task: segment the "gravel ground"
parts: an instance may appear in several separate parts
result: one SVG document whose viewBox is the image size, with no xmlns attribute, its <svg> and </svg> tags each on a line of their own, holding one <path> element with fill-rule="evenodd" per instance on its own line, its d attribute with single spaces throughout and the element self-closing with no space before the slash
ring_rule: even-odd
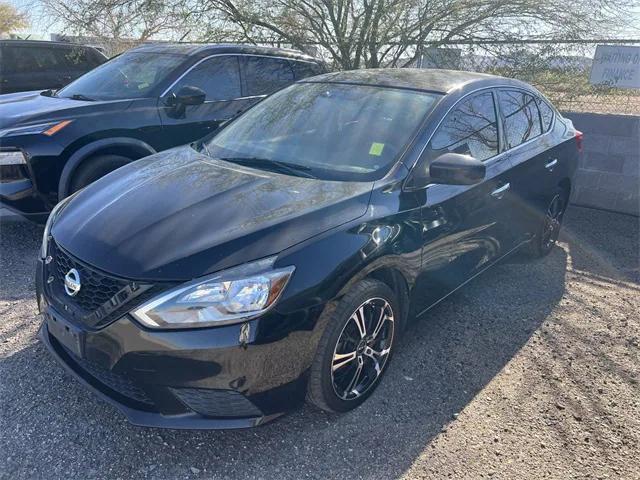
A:
<svg viewBox="0 0 640 480">
<path fill-rule="evenodd" d="M 572 478 L 640 478 L 640 327 L 639 220 L 633 217 L 573 207 L 568 211 L 562 242 L 545 260 L 530 263 L 514 260 L 498 266 L 435 308 L 406 335 L 378 391 L 359 410 L 336 417 L 306 407 L 268 425 L 253 430 L 197 432 L 146 429 L 130 426 L 114 408 L 101 402 L 66 374 L 35 339 L 39 321 L 34 300 L 33 271 L 42 229 L 27 223 L 11 223 L 0 225 L 0 478 L 78 478 L 278 478 L 503 478 L 507 479 Z"/>
</svg>

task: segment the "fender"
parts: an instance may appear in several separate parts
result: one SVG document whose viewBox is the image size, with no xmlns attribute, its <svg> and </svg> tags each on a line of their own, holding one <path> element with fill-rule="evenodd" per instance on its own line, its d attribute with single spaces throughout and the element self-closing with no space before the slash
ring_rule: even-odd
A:
<svg viewBox="0 0 640 480">
<path fill-rule="evenodd" d="M 58 201 L 67 196 L 72 174 L 80 163 L 92 154 L 106 147 L 125 147 L 130 148 L 143 156 L 150 155 L 156 153 L 155 149 L 146 143 L 137 139 L 126 137 L 115 137 L 94 141 L 82 147 L 72 154 L 66 163 L 62 171 L 59 184 L 58 195 Z"/>
</svg>

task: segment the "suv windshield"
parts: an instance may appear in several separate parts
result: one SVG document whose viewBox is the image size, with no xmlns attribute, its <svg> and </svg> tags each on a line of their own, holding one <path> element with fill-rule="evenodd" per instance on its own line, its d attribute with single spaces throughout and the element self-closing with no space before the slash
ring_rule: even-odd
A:
<svg viewBox="0 0 640 480">
<path fill-rule="evenodd" d="M 290 174 L 334 180 L 368 181 L 380 178 L 387 172 L 439 97 L 435 94 L 409 90 L 371 86 L 323 83 L 298 83 L 278 92 L 252 108 L 211 139 L 204 143 L 204 151 L 213 157 L 261 168 L 274 170 Z"/>
<path fill-rule="evenodd" d="M 169 54 L 131 52 L 120 55 L 87 73 L 57 92 L 57 96 L 85 100 L 111 100 L 137 98 L 148 96 L 149 92 L 171 72 L 185 60 L 185 56 Z"/>
</svg>

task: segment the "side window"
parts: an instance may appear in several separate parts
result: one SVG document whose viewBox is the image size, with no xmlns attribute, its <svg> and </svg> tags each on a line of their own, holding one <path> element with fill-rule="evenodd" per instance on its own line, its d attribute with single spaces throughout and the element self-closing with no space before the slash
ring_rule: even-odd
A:
<svg viewBox="0 0 640 480">
<path fill-rule="evenodd" d="M 321 74 L 323 70 L 320 65 L 314 63 L 306 62 L 294 61 L 290 61 L 291 65 L 294 71 L 296 81 L 297 80 Z"/>
<path fill-rule="evenodd" d="M 220 57 L 214 57 L 204 61 L 194 68 L 188 73 L 172 88 L 172 92 L 177 93 L 183 86 L 193 86 L 202 89 L 206 94 L 206 101 L 210 101 L 231 100 L 242 96 L 240 84 L 239 67 L 237 57 L 233 56 L 224 56 Z"/>
<path fill-rule="evenodd" d="M 72 69 L 79 70 L 89 70 L 101 64 L 100 57 L 94 51 L 84 48 L 72 48 L 65 51 L 65 58 L 67 63 Z"/>
<path fill-rule="evenodd" d="M 499 101 L 500 107 L 505 123 L 506 142 L 509 148 L 515 147 L 541 134 L 540 116 L 538 110 L 535 100 L 533 96 L 522 91 L 516 90 L 501 90 L 499 93 Z"/>
<path fill-rule="evenodd" d="M 498 136 L 496 112 L 492 92 L 486 92 L 462 100 L 454 110 L 448 114 L 444 121 L 436 132 L 430 143 L 430 149 L 437 155 L 449 152 L 471 155 L 482 162 L 498 154 Z"/>
<path fill-rule="evenodd" d="M 245 79 L 247 87 L 247 95 L 251 96 L 256 95 L 266 95 L 278 90 L 294 82 L 294 76 L 293 71 L 287 60 L 267 57 L 245 57 Z"/>
<path fill-rule="evenodd" d="M 553 120 L 554 115 L 554 111 L 550 105 L 545 101 L 541 99 L 538 99 L 538 105 L 540 113 L 542 124 L 542 129 L 543 133 L 547 132 L 551 127 Z"/>
<path fill-rule="evenodd" d="M 4 60 L 7 64 L 7 70 L 15 73 L 22 74 L 36 73 L 50 68 L 51 60 L 46 58 L 47 56 L 43 55 L 40 48 L 20 47 L 7 47 L 4 51 Z"/>
</svg>

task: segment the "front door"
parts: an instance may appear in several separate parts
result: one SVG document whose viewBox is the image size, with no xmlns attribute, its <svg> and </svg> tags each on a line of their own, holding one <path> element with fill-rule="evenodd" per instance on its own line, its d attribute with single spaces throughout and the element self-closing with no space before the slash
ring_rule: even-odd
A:
<svg viewBox="0 0 640 480">
<path fill-rule="evenodd" d="M 163 128 L 163 149 L 185 144 L 195 141 L 218 129 L 222 123 L 232 118 L 255 102 L 255 99 L 243 98 L 241 85 L 239 64 L 237 56 L 214 56 L 199 63 L 173 85 L 166 95 L 159 99 L 159 110 Z M 186 86 L 198 87 L 206 93 L 205 103 L 199 105 L 187 106 L 183 110 L 169 104 L 168 98 Z"/>
<path fill-rule="evenodd" d="M 422 210 L 423 234 L 422 268 L 419 283 L 419 294 L 418 311 L 427 307 L 448 294 L 496 260 L 509 249 L 506 220 L 509 216 L 508 203 L 510 195 L 510 164 L 507 158 L 499 153 L 499 132 L 494 94 L 488 90 L 465 98 L 447 115 L 429 143 L 423 161 L 428 163 L 442 154 L 452 152 L 469 155 L 486 163 L 487 174 L 484 181 L 476 185 L 466 186 L 431 184 L 426 189 L 425 204 Z"/>
</svg>

